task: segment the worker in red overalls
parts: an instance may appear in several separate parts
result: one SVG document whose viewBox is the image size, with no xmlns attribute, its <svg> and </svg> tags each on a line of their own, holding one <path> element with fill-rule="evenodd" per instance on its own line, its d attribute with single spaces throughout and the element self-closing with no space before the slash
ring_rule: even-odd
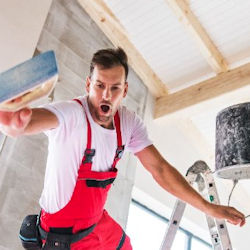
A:
<svg viewBox="0 0 250 250">
<path fill-rule="evenodd" d="M 244 215 L 233 208 L 210 203 L 202 198 L 186 181 L 177 170 L 168 163 L 160 154 L 148 138 L 146 130 L 140 118 L 120 104 L 128 91 L 127 77 L 128 73 L 127 57 L 124 51 L 119 48 L 96 51 L 91 61 L 90 74 L 86 81 L 86 87 L 87 95 L 67 102 L 60 102 L 33 109 L 25 108 L 16 112 L 0 112 L 1 131 L 8 135 L 13 136 L 43 132 L 47 135 L 49 140 L 48 157 L 43 190 L 40 200 L 41 210 L 39 228 L 39 234 L 42 240 L 43 249 L 91 249 L 95 250 L 132 249 L 129 238 L 122 229 L 108 214 L 103 208 L 111 185 L 117 176 L 117 170 L 116 166 L 124 151 L 129 151 L 135 154 L 157 182 L 165 189 L 179 198 L 208 214 L 217 218 L 228 220 L 230 223 L 244 225 L 245 221 Z"/>
</svg>

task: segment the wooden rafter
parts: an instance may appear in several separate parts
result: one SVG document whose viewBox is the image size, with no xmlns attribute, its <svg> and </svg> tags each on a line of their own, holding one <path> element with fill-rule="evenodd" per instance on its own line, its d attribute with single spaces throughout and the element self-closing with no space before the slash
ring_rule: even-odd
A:
<svg viewBox="0 0 250 250">
<path fill-rule="evenodd" d="M 163 96 L 167 94 L 167 90 L 165 85 L 158 77 L 153 71 L 129 39 L 127 34 L 125 30 L 119 22 L 112 13 L 108 7 L 103 0 L 78 0 L 79 3 L 83 8 L 96 23 L 100 28 L 116 47 L 120 46 L 120 47 L 124 48 L 128 56 L 129 63 L 131 67 L 132 67 L 148 88 L 150 92 L 154 97 L 158 97 Z"/>
<path fill-rule="evenodd" d="M 250 84 L 250 63 L 244 65 L 224 73 L 221 73 L 215 77 L 207 80 L 175 93 L 168 95 L 164 97 L 157 98 L 155 106 L 155 118 L 158 118 L 185 108 L 216 97 L 227 93 Z"/>
<path fill-rule="evenodd" d="M 201 52 L 207 61 L 209 65 L 213 68 L 214 71 L 218 73 L 227 71 L 227 64 L 225 60 L 212 41 L 208 35 L 205 30 L 192 12 L 188 4 L 187 0 L 165 0 L 168 4 L 173 10 L 181 22 L 184 23 L 188 31 L 191 32 L 192 36 L 195 40 L 196 41 Z"/>
</svg>

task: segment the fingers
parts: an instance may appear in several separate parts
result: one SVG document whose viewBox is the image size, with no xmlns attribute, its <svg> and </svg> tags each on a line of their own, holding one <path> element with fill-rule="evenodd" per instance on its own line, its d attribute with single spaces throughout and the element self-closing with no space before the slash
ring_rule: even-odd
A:
<svg viewBox="0 0 250 250">
<path fill-rule="evenodd" d="M 25 109 L 20 110 L 20 117 L 19 115 L 21 123 L 21 124 L 26 126 L 27 124 L 30 120 L 32 112 L 31 109 L 27 108 L 23 108 Z"/>
<path fill-rule="evenodd" d="M 11 112 L 0 111 L 0 122 L 1 124 L 6 126 L 10 125 L 11 119 L 13 115 L 13 113 Z"/>
<path fill-rule="evenodd" d="M 243 226 L 245 224 L 245 220 L 235 216 L 236 217 L 233 217 L 229 219 L 227 219 L 228 222 L 234 225 L 238 225 Z"/>
<path fill-rule="evenodd" d="M 7 135 L 11 136 L 15 136 L 18 134 L 23 131 L 28 124 L 31 119 L 32 112 L 31 109 L 27 108 L 25 108 L 15 112 L 6 112 L 0 111 L 0 128 L 1 132 Z"/>
<path fill-rule="evenodd" d="M 240 227 L 244 226 L 246 222 L 245 217 L 244 217 L 243 221 L 242 219 L 240 223 Z"/>
<path fill-rule="evenodd" d="M 228 219 L 227 221 L 232 224 L 235 225 L 239 225 L 241 228 L 244 224 L 245 226 L 245 219 L 241 219 L 236 217 L 232 219 Z"/>
<path fill-rule="evenodd" d="M 229 219 L 228 217 L 227 221 L 232 224 L 237 225 L 243 226 L 245 223 L 245 218 L 244 214 L 240 212 L 234 208 L 230 207 L 228 207 Z"/>
<path fill-rule="evenodd" d="M 13 115 L 11 123 L 11 127 L 14 129 L 21 129 L 25 128 L 28 123 L 29 123 L 31 116 L 31 110 L 27 108 L 25 108 L 18 111 L 13 114 Z"/>
<path fill-rule="evenodd" d="M 31 115 L 31 109 L 27 108 L 23 108 L 25 109 L 20 110 L 20 115 L 22 119 L 25 119 Z"/>
<path fill-rule="evenodd" d="M 21 123 L 20 114 L 20 110 L 19 112 L 13 113 L 12 119 L 10 125 L 10 126 L 12 129 L 16 129 L 16 130 L 21 128 Z"/>
<path fill-rule="evenodd" d="M 239 222 L 240 226 L 243 226 L 245 223 L 245 215 L 239 211 L 234 208 L 233 209 L 236 217 L 240 219 L 240 224 Z"/>
<path fill-rule="evenodd" d="M 17 103 L 22 101 L 22 97 L 18 97 L 16 98 L 11 100 L 7 103 Z"/>
<path fill-rule="evenodd" d="M 242 226 L 246 223 L 244 214 L 232 207 L 225 206 L 221 205 L 215 205 L 214 203 L 212 206 L 210 202 L 210 209 L 211 207 L 210 214 L 210 215 L 219 219 L 224 219 L 230 223 L 234 225 L 237 225 Z"/>
</svg>

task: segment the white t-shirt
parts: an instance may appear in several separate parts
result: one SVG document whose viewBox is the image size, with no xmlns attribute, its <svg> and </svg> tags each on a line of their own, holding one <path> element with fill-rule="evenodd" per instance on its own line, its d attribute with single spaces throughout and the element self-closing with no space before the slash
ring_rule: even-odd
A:
<svg viewBox="0 0 250 250">
<path fill-rule="evenodd" d="M 54 213 L 63 208 L 69 201 L 72 195 L 76 182 L 78 170 L 86 148 L 87 138 L 87 124 L 85 114 L 82 106 L 74 100 L 69 101 L 59 102 L 44 106 L 47 109 L 54 113 L 57 117 L 59 121 L 59 125 L 57 128 L 45 131 L 49 141 L 48 152 L 48 156 L 44 184 L 44 188 L 39 202 L 41 207 L 47 212 Z M 112 165 L 117 147 L 117 143 L 116 130 L 106 129 L 94 122 L 88 108 L 87 101 L 87 96 L 78 98 L 83 104 L 87 113 L 88 118 L 91 125 L 92 135 L 92 143 L 91 148 L 95 149 L 96 153 L 93 158 L 92 171 L 108 171 Z M 146 147 L 152 144 L 148 137 L 146 129 L 141 120 L 135 113 L 130 111 L 126 107 L 122 106 L 118 108 L 120 117 L 121 125 L 122 142 L 125 146 L 125 150 L 135 153 L 140 151 Z"/>
</svg>

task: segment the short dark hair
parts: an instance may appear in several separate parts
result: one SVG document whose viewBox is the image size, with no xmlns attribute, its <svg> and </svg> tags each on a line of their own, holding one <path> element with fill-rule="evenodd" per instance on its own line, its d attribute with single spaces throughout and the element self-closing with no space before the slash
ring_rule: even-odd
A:
<svg viewBox="0 0 250 250">
<path fill-rule="evenodd" d="M 97 65 L 102 67 L 104 69 L 108 69 L 117 66 L 123 66 L 125 70 L 125 80 L 127 79 L 128 71 L 128 61 L 127 56 L 125 52 L 122 48 L 119 47 L 115 49 L 106 49 L 98 50 L 93 56 L 90 66 L 90 77 L 91 77 L 95 66 Z"/>
</svg>

